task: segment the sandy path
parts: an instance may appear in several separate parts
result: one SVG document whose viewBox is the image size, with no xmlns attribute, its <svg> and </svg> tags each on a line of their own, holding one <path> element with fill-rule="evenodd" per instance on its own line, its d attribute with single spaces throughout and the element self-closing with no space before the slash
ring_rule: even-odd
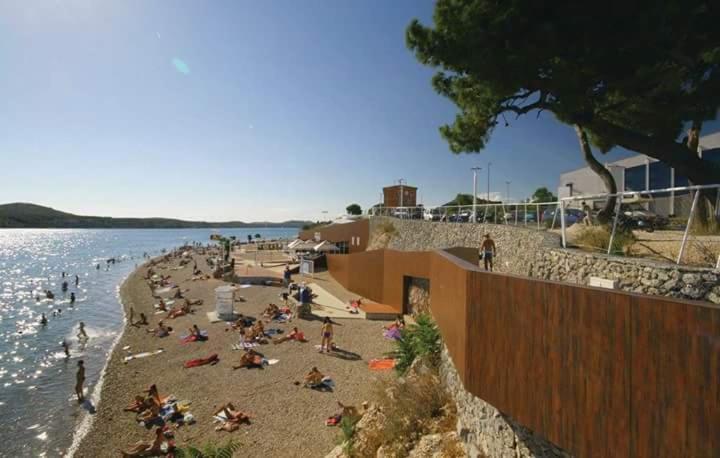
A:
<svg viewBox="0 0 720 458">
<path fill-rule="evenodd" d="M 100 403 L 92 429 L 82 442 L 76 457 L 119 456 L 117 450 L 137 441 L 150 439 L 153 433 L 134 422 L 134 414 L 121 411 L 132 398 L 152 383 L 157 383 L 161 394 L 174 394 L 178 399 L 192 401 L 190 410 L 197 420 L 196 424 L 179 428 L 176 433 L 176 443 L 200 445 L 207 441 L 220 442 L 232 438 L 243 443 L 237 456 L 284 456 L 322 457 L 335 446 L 338 430 L 324 425 L 324 420 L 337 411 L 336 400 L 355 405 L 370 398 L 374 379 L 390 376 L 368 371 L 366 362 L 390 350 L 390 343 L 381 337 L 381 323 L 358 320 L 338 320 L 335 330 L 337 345 L 360 356 L 357 360 L 317 353 L 314 345 L 319 343 L 320 321 L 297 320 L 288 325 L 266 325 L 287 330 L 296 324 L 312 341 L 308 343 L 289 342 L 277 345 L 264 345 L 257 348 L 267 357 L 279 359 L 279 363 L 262 370 L 231 370 L 241 355 L 230 348 L 238 336 L 223 323 L 210 324 L 205 313 L 214 307 L 213 290 L 224 282 L 216 280 L 189 282 L 191 265 L 180 270 L 157 270 L 163 274 L 171 274 L 174 282 L 191 291 L 184 295 L 192 299 L 204 299 L 204 305 L 196 308 L 196 314 L 166 321 L 176 330 L 168 338 L 159 339 L 147 334 L 145 328 L 128 327 L 111 357 Z M 141 310 L 150 316 L 150 328 L 154 326 L 162 315 L 153 315 L 150 290 L 141 275 L 142 267 L 130 276 L 120 291 L 126 307 L 133 306 L 137 315 Z M 229 401 L 254 416 L 252 423 L 233 433 L 215 432 L 211 416 L 216 407 Z M 276 302 L 281 288 L 254 286 L 240 291 L 246 301 L 238 307 L 244 313 L 257 317 L 269 302 Z M 336 392 L 325 393 L 294 386 L 313 365 L 336 381 Z M 182 345 L 177 337 L 194 323 L 209 331 L 209 341 Z M 218 352 L 221 361 L 218 365 L 184 369 L 182 362 Z M 133 353 L 164 348 L 164 354 L 123 363 L 124 346 L 130 346 Z M 199 266 L 206 271 L 204 258 L 196 256 Z"/>
</svg>

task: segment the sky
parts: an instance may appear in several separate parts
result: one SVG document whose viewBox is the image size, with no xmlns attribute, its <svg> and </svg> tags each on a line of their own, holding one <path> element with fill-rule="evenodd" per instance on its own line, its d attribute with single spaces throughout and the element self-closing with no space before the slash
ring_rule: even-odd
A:
<svg viewBox="0 0 720 458">
<path fill-rule="evenodd" d="M 418 188 L 419 200 L 427 206 L 440 205 L 460 193 L 472 193 L 472 167 L 480 166 L 479 191 L 487 192 L 487 165 L 490 161 L 490 191 L 493 196 L 506 196 L 508 186 L 512 200 L 528 197 L 540 185 L 556 190 L 560 172 L 584 166 L 574 131 L 546 114 L 510 120 L 510 127 L 498 127 L 486 149 L 478 154 L 453 155 L 437 129 L 453 120 L 457 111 L 452 103 L 435 93 L 430 84 L 434 70 L 421 65 L 405 46 L 404 31 L 414 17 L 429 25 L 433 6 L 432 0 L 296 1 L 192 1 L 0 0 L 0 203 L 31 202 L 78 214 L 107 216 L 170 217 L 196 220 L 281 221 L 291 219 L 323 219 L 341 214 L 349 203 L 357 202 L 364 208 L 379 202 L 382 188 L 401 179 Z M 602 162 L 624 157 L 627 153 L 611 151 Z"/>
</svg>

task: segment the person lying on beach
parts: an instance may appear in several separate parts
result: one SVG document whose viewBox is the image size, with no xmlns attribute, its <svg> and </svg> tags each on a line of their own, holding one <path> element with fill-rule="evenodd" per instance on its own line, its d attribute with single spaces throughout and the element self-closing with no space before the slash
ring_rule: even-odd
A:
<svg viewBox="0 0 720 458">
<path fill-rule="evenodd" d="M 397 315 L 397 316 L 394 322 L 384 327 L 388 330 L 395 329 L 403 329 L 405 328 L 405 324 L 404 319 L 401 315 Z"/>
<path fill-rule="evenodd" d="M 203 300 L 202 299 L 192 300 L 185 298 L 184 301 L 187 306 L 189 306 L 198 305 L 198 306 L 203 304 Z"/>
<path fill-rule="evenodd" d="M 304 377 L 304 381 L 305 385 L 310 387 L 320 385 L 325 377 L 317 368 L 318 367 L 313 367 L 309 373 Z"/>
<path fill-rule="evenodd" d="M 215 428 L 216 432 L 223 430 L 228 432 L 232 432 L 238 429 L 241 423 L 250 423 L 250 417 L 246 414 L 236 409 L 232 403 L 227 403 L 219 408 L 213 415 L 215 416 L 223 413 L 226 419 L 221 425 Z"/>
<path fill-rule="evenodd" d="M 264 331 L 264 326 L 261 320 L 257 320 L 251 327 L 245 328 L 244 333 L 244 341 L 248 341 L 248 342 L 261 339 L 265 336 Z"/>
<path fill-rule="evenodd" d="M 254 319 L 250 317 L 246 316 L 240 313 L 238 319 L 230 326 L 234 329 L 239 329 L 243 330 L 248 327 L 250 327 L 253 325 Z"/>
<path fill-rule="evenodd" d="M 277 344 L 285 342 L 291 340 L 295 340 L 299 342 L 306 342 L 306 340 L 303 332 L 299 331 L 297 327 L 294 327 L 292 331 L 284 336 L 273 339 L 273 344 Z"/>
<path fill-rule="evenodd" d="M 162 446 L 165 441 L 162 427 L 157 427 L 155 433 L 155 439 L 152 441 L 138 441 L 127 451 L 120 451 L 125 458 L 138 457 L 142 457 L 164 455 L 162 448 Z"/>
<path fill-rule="evenodd" d="M 274 318 L 278 315 L 280 314 L 279 308 L 277 305 L 270 303 L 263 312 L 262 315 L 268 318 Z"/>
<path fill-rule="evenodd" d="M 160 408 L 154 403 L 150 403 L 145 409 L 140 411 L 136 416 L 136 421 L 141 422 L 147 423 L 151 423 L 158 419 L 160 415 Z"/>
<path fill-rule="evenodd" d="M 150 407 L 153 403 L 152 398 L 148 397 L 146 398 L 141 395 L 136 395 L 133 402 L 123 409 L 123 411 L 128 412 L 134 412 L 139 413 L 144 411 Z"/>
<path fill-rule="evenodd" d="M 173 296 L 173 299 L 182 299 L 184 298 L 181 290 L 178 287 L 175 292 Z"/>
<path fill-rule="evenodd" d="M 258 353 L 251 349 L 247 349 L 243 354 L 240 359 L 240 364 L 232 367 L 235 370 L 245 367 L 250 368 L 257 367 L 262 368 L 263 364 L 263 357 Z"/>
<path fill-rule="evenodd" d="M 192 309 L 186 299 L 182 306 L 173 308 L 168 311 L 167 318 L 173 319 L 187 314 L 192 313 Z"/>
<path fill-rule="evenodd" d="M 168 336 L 172 328 L 164 325 L 164 323 L 161 319 L 158 323 L 158 324 L 157 328 L 151 329 L 147 329 L 146 332 L 154 334 L 156 337 L 160 337 L 160 338 Z"/>
</svg>

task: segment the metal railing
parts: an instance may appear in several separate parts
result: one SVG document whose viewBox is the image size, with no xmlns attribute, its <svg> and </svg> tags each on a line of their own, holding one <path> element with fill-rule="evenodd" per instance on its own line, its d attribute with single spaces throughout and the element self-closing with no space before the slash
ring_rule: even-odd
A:
<svg viewBox="0 0 720 458">
<path fill-rule="evenodd" d="M 386 207 L 378 206 L 370 208 L 367 213 L 371 216 L 385 216 L 403 219 L 411 219 L 431 221 L 459 223 L 489 223 L 541 228 L 554 228 L 559 227 L 559 220 L 558 216 L 559 201 L 552 202 L 530 202 L 479 204 L 474 205 L 457 205 L 426 207 L 422 206 L 407 207 Z"/>
<path fill-rule="evenodd" d="M 637 191 L 628 191 L 611 194 L 607 193 L 603 194 L 573 196 L 562 198 L 559 204 L 561 228 L 562 246 L 566 248 L 568 244 L 567 239 L 567 220 L 565 213 L 568 208 L 573 208 L 572 204 L 576 202 L 585 202 L 604 201 L 611 197 L 616 197 L 609 240 L 605 251 L 608 255 L 613 254 L 613 244 L 617 235 L 618 227 L 621 221 L 631 224 L 631 228 L 651 231 L 655 230 L 657 215 L 653 215 L 653 221 L 647 220 L 644 227 L 642 217 L 634 217 L 632 211 L 624 211 L 623 204 L 634 203 L 644 206 L 648 212 L 655 201 L 654 196 L 660 195 L 664 198 L 670 199 L 669 208 L 674 209 L 681 206 L 675 201 L 684 194 L 688 196 L 691 203 L 683 231 L 682 238 L 675 262 L 677 265 L 681 264 L 685 252 L 696 211 L 701 191 L 706 190 L 720 190 L 720 184 L 713 185 L 701 185 Z M 720 192 L 716 192 L 714 205 L 715 219 L 719 217 Z M 715 264 L 715 269 L 720 268 L 720 253 Z M 585 220 L 588 224 L 592 224 L 592 220 Z"/>
</svg>

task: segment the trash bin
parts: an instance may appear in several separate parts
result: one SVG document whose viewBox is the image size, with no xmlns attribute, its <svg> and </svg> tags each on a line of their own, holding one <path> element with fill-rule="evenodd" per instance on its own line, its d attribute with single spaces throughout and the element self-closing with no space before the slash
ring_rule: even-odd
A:
<svg viewBox="0 0 720 458">
<path fill-rule="evenodd" d="M 234 317 L 234 299 L 236 288 L 232 286 L 220 286 L 215 289 L 216 305 L 216 312 L 219 319 L 224 320 L 232 320 Z"/>
</svg>

